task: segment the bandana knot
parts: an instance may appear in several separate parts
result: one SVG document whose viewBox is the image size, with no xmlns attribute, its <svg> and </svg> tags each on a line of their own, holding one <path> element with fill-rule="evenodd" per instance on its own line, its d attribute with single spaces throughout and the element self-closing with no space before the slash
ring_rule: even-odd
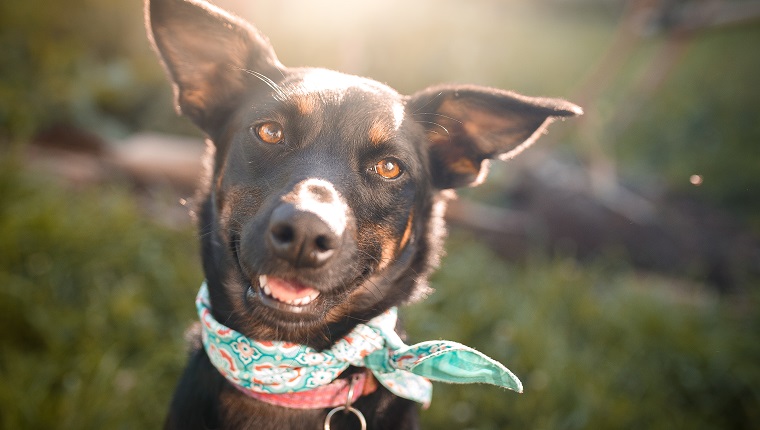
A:
<svg viewBox="0 0 760 430">
<path fill-rule="evenodd" d="M 318 351 L 308 346 L 280 341 L 259 341 L 253 340 L 223 325 L 214 319 L 210 311 L 208 289 L 204 281 L 196 298 L 196 305 L 202 326 L 202 342 L 211 362 L 225 378 L 243 392 L 266 395 L 296 393 L 320 388 L 332 383 L 350 365 L 369 369 L 377 380 L 395 395 L 421 403 L 427 407 L 433 394 L 430 380 L 452 383 L 486 383 L 522 392 L 522 383 L 509 369 L 482 353 L 459 343 L 443 340 L 422 342 L 410 346 L 405 344 L 395 331 L 398 310 L 394 307 L 365 323 L 359 324 L 348 334 L 336 342 L 330 349 Z"/>
</svg>

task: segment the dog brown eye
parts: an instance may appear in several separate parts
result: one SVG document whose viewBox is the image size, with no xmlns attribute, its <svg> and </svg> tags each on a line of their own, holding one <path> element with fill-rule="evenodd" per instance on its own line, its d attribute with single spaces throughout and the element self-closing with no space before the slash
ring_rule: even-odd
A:
<svg viewBox="0 0 760 430">
<path fill-rule="evenodd" d="M 283 138 L 283 129 L 281 125 L 275 122 L 266 122 L 256 127 L 256 133 L 261 140 L 266 143 L 272 144 L 276 144 L 282 142 Z"/>
<path fill-rule="evenodd" d="M 374 166 L 372 170 L 382 177 L 386 179 L 395 179 L 399 177 L 403 172 L 399 161 L 391 158 L 387 158 L 380 161 Z"/>
</svg>

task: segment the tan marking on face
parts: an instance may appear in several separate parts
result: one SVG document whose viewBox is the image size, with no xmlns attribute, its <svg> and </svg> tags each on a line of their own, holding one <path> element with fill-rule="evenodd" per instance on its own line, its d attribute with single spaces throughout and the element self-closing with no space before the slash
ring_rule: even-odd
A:
<svg viewBox="0 0 760 430">
<path fill-rule="evenodd" d="M 414 215 L 413 211 L 411 211 L 409 216 L 406 227 L 399 245 L 399 249 L 404 249 L 407 244 L 411 236 Z"/>
<path fill-rule="evenodd" d="M 381 260 L 378 266 L 378 270 L 383 270 L 389 266 L 390 262 L 394 259 L 396 252 L 396 242 L 392 235 L 382 234 L 382 247 Z"/>
<path fill-rule="evenodd" d="M 229 202 L 234 202 L 244 200 L 246 195 L 245 190 L 239 187 L 234 187 L 227 190 L 222 190 L 220 189 L 216 191 L 217 199 L 217 204 L 219 208 L 219 223 L 222 228 L 220 232 L 227 240 L 229 230 L 236 230 L 240 227 L 233 225 L 235 219 L 238 219 L 240 214 L 235 214 L 236 207 Z"/>
<path fill-rule="evenodd" d="M 393 128 L 383 120 L 375 120 L 372 124 L 369 131 L 369 139 L 372 144 L 378 145 L 391 139 L 393 135 Z"/>
<path fill-rule="evenodd" d="M 365 233 L 368 244 L 380 244 L 380 254 L 378 264 L 378 272 L 386 268 L 394 258 L 397 250 L 397 237 L 388 226 L 374 224 L 369 226 Z"/>
<path fill-rule="evenodd" d="M 313 113 L 317 109 L 318 103 L 317 98 L 310 94 L 306 94 L 295 98 L 296 107 L 300 115 L 309 115 Z"/>
</svg>

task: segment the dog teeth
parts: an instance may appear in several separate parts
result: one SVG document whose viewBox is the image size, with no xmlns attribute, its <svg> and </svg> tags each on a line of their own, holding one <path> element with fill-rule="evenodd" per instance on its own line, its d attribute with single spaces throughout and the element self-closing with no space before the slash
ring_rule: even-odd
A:
<svg viewBox="0 0 760 430">
<path fill-rule="evenodd" d="M 259 278 L 260 287 L 264 294 L 271 297 L 272 295 L 271 289 L 268 285 L 268 279 L 266 275 L 260 275 Z"/>
<path fill-rule="evenodd" d="M 315 293 L 301 299 L 302 303 L 302 305 L 305 305 L 310 303 L 314 300 L 319 296 L 319 292 L 315 292 Z"/>
<path fill-rule="evenodd" d="M 268 279 L 266 275 L 259 275 L 259 282 L 261 290 L 265 295 L 269 297 L 282 302 L 289 305 L 296 306 L 304 306 L 312 302 L 319 296 L 320 292 L 315 292 L 307 296 L 295 299 L 289 300 L 282 300 L 274 296 L 271 288 L 268 284 Z"/>
<path fill-rule="evenodd" d="M 297 306 L 303 306 L 309 304 L 319 296 L 319 293 L 312 293 L 314 294 L 308 296 L 288 301 L 284 302 L 287 304 Z"/>
</svg>

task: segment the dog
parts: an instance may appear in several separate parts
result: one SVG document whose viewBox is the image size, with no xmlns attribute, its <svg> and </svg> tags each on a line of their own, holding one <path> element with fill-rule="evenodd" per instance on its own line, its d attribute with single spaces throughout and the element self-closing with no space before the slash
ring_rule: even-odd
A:
<svg viewBox="0 0 760 430">
<path fill-rule="evenodd" d="M 397 369 L 376 370 L 369 357 L 397 355 L 396 367 L 421 350 L 403 345 L 404 335 L 393 314 L 397 306 L 420 300 L 430 293 L 426 279 L 439 262 L 445 230 L 443 218 L 446 203 L 457 188 L 477 185 L 486 177 L 490 159 L 510 159 L 532 144 L 553 120 L 582 114 L 580 107 L 560 99 L 529 97 L 498 89 L 468 85 L 433 86 L 406 97 L 378 81 L 318 68 L 289 68 L 280 63 L 268 40 L 247 22 L 201 0 L 145 0 L 146 25 L 149 38 L 172 83 L 178 112 L 191 120 L 206 135 L 209 149 L 207 180 L 198 195 L 197 219 L 206 281 L 196 302 L 201 320 L 195 327 L 189 362 L 174 394 L 165 429 L 290 429 L 333 428 L 418 429 L 418 402 L 426 403 L 425 395 L 404 394 L 419 388 L 424 392 L 428 380 L 412 374 L 425 367 L 437 375 L 435 366 L 422 366 L 389 383 L 386 377 Z M 510 378 L 505 369 L 457 343 L 424 344 L 434 358 L 443 350 L 455 350 Z M 318 362 L 301 392 L 290 392 L 288 384 L 301 384 L 306 367 L 301 360 Z M 356 356 L 334 368 L 318 367 L 350 353 Z M 339 401 L 322 405 L 316 394 L 337 397 Z M 372 347 L 346 352 L 359 339 Z M 241 360 L 257 374 L 239 373 Z"/>
</svg>

